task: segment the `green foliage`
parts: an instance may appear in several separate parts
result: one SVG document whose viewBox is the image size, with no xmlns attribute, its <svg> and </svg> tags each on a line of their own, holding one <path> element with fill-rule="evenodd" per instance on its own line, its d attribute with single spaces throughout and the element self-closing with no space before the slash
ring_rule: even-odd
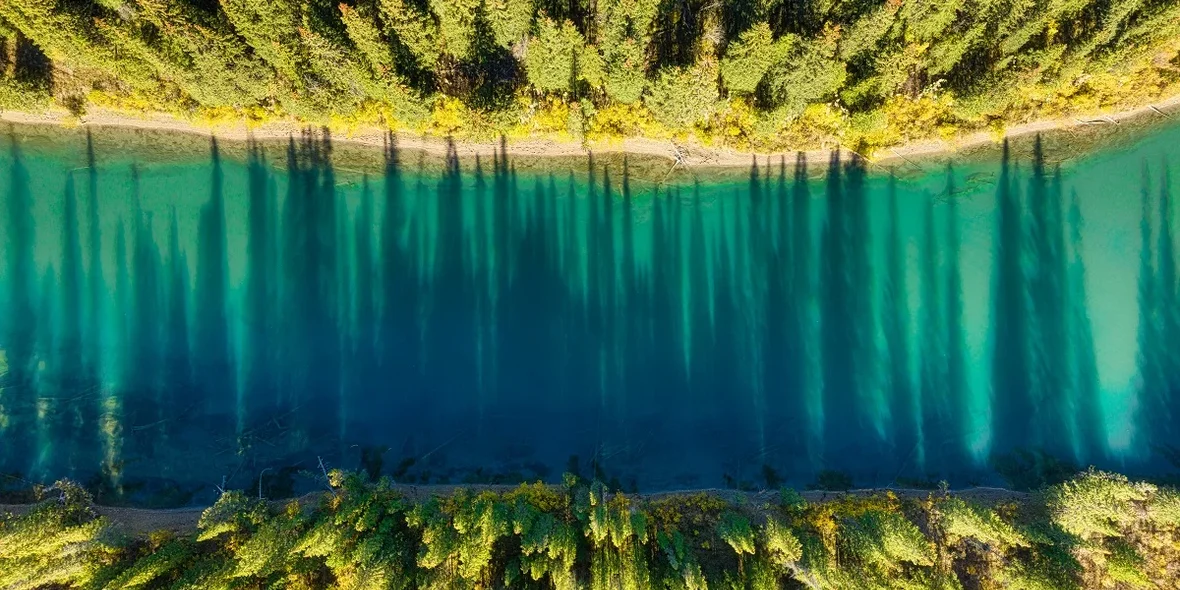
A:
<svg viewBox="0 0 1180 590">
<path fill-rule="evenodd" d="M 297 29 L 299 25 L 299 7 L 295 0 L 220 0 L 222 9 L 239 35 L 243 37 L 250 46 L 252 51 L 276 70 L 278 74 L 298 87 L 303 85 L 302 71 L 305 65 L 296 42 L 298 38 Z"/>
<path fill-rule="evenodd" d="M 509 48 L 525 38 L 533 18 L 534 7 L 532 0 L 486 0 L 485 5 L 488 20 L 492 29 L 495 42 L 502 47 Z"/>
<path fill-rule="evenodd" d="M 1132 588 L 1149 588 L 1154 586 L 1145 572 L 1146 561 L 1129 543 L 1119 542 L 1114 544 L 1110 554 L 1107 558 L 1106 574 L 1114 582 L 1124 584 Z"/>
<path fill-rule="evenodd" d="M 1033 550 L 1010 563 L 1005 570 L 997 574 L 998 581 L 1006 588 L 1017 590 L 1072 590 L 1080 587 L 1078 579 L 1082 568 L 1070 551 L 1069 544 L 1060 542 L 1034 545 Z"/>
<path fill-rule="evenodd" d="M 933 565 L 934 553 L 932 545 L 915 525 L 903 515 L 897 512 L 870 511 L 851 523 L 848 529 L 848 544 L 852 553 L 865 563 L 882 571 L 898 570 L 902 561 L 921 566 Z"/>
<path fill-rule="evenodd" d="M 808 149 L 843 141 L 877 147 L 1040 118 L 1068 119 L 1080 114 L 1142 106 L 1180 91 L 1175 65 L 1180 49 L 1180 4 L 1161 0 L 899 0 L 841 3 L 825 0 L 787 9 L 782 2 L 726 4 L 722 10 L 650 0 L 610 0 L 571 4 L 510 0 L 220 0 L 210 3 L 193 0 L 8 0 L 0 3 L 1 39 L 19 33 L 48 58 L 42 76 L 30 77 L 0 62 L 0 109 L 66 109 L 78 116 L 90 107 L 163 112 L 205 121 L 282 119 L 355 128 L 385 126 L 401 131 L 453 134 L 465 138 L 564 132 L 578 140 L 647 133 L 678 135 L 693 131 L 704 142 L 765 151 Z M 1030 457 L 1009 457 L 1019 488 L 1059 483 L 1076 469 L 1031 455 L 1032 469 L 1021 468 Z M 555 125 L 550 110 L 527 108 L 529 94 L 570 93 L 580 108 L 563 110 L 566 125 Z M 938 108 L 897 108 L 906 101 Z"/>
<path fill-rule="evenodd" d="M 461 59 L 468 57 L 470 52 L 475 34 L 476 15 L 482 4 L 481 0 L 429 0 L 430 9 L 438 23 L 439 39 L 444 52 L 456 58 Z"/>
<path fill-rule="evenodd" d="M 648 83 L 644 66 L 646 60 L 644 45 L 633 38 L 624 38 L 603 50 L 601 59 L 603 72 L 602 79 L 606 93 L 612 99 L 623 104 L 634 103 L 640 99 Z"/>
<path fill-rule="evenodd" d="M 296 504 L 293 510 L 289 510 L 281 516 L 269 518 L 251 535 L 239 545 L 235 553 L 237 564 L 232 577 L 238 578 L 269 579 L 282 572 L 285 568 L 287 558 L 296 546 L 305 524 Z"/>
<path fill-rule="evenodd" d="M 603 83 L 607 96 L 620 103 L 630 104 L 639 100 L 648 83 L 646 75 L 647 64 L 646 51 L 651 38 L 651 28 L 659 4 L 658 0 L 604 0 L 597 3 L 598 45 L 601 51 L 603 67 Z"/>
<path fill-rule="evenodd" d="M 940 524 L 950 543 L 956 543 L 965 539 L 973 539 L 978 542 L 1003 550 L 1013 547 L 1025 547 L 1029 544 L 1014 527 L 1004 521 L 993 511 L 968 503 L 957 497 L 950 497 L 939 503 Z"/>
<path fill-rule="evenodd" d="M 556 589 L 562 590 L 578 588 L 574 570 L 578 552 L 578 533 L 573 526 L 558 515 L 542 511 L 522 498 L 517 498 L 513 516 L 513 533 L 520 538 L 521 548 L 520 569 L 537 582 L 548 576 Z"/>
<path fill-rule="evenodd" d="M 753 93 L 769 69 L 788 55 L 797 39 L 794 35 L 785 35 L 777 41 L 773 39 L 772 30 L 766 22 L 759 22 L 741 34 L 738 39 L 727 47 L 725 55 L 720 64 L 720 74 L 726 89 L 731 93 L 744 94 Z"/>
<path fill-rule="evenodd" d="M 200 532 L 197 537 L 198 541 L 215 539 L 224 535 L 239 536 L 252 531 L 267 518 L 265 503 L 250 498 L 240 491 L 232 490 L 221 495 L 215 504 L 204 511 L 199 519 L 198 526 Z"/>
<path fill-rule="evenodd" d="M 433 68 L 440 58 L 440 33 L 438 27 L 430 16 L 404 0 L 379 0 L 379 6 L 383 21 L 397 40 L 406 46 L 417 61 L 419 66 L 426 68 Z"/>
<path fill-rule="evenodd" d="M 887 2 L 877 8 L 866 13 L 845 30 L 839 41 L 839 56 L 846 61 L 859 56 L 875 47 L 893 26 L 895 17 L 901 2 Z"/>
<path fill-rule="evenodd" d="M 632 509 L 629 499 L 620 493 L 609 497 L 605 487 L 601 482 L 595 482 L 580 500 L 576 508 L 580 518 L 585 524 L 585 534 L 591 545 L 591 590 L 608 589 L 640 590 L 651 587 L 651 577 L 643 546 L 649 541 L 647 519 L 643 513 Z"/>
<path fill-rule="evenodd" d="M 1160 490 L 1153 496 L 1148 504 L 1148 518 L 1154 525 L 1162 528 L 1173 529 L 1180 528 L 1180 492 L 1174 489 L 1167 488 Z"/>
<path fill-rule="evenodd" d="M 903 501 L 892 495 L 855 496 L 807 505 L 793 498 L 782 506 L 739 506 L 707 494 L 646 499 L 609 493 L 602 483 L 557 488 L 533 483 L 505 493 L 458 491 L 448 496 L 409 502 L 385 478 L 373 484 L 362 473 L 329 472 L 330 492 L 316 500 L 275 505 L 230 490 L 201 515 L 197 532 L 180 536 L 157 532 L 144 539 L 116 537 L 78 486 L 64 481 L 44 492 L 44 500 L 21 515 L 0 518 L 0 588 L 132 588 L 223 589 L 264 588 L 376 590 L 510 588 L 619 590 L 734 588 L 744 590 L 778 589 L 788 576 L 807 586 L 834 590 L 1003 588 L 1053 590 L 1080 588 L 1083 579 L 1130 588 L 1162 587 L 1165 580 L 1153 576 L 1178 559 L 1170 513 L 1176 494 L 1099 472 L 1087 472 L 1044 495 L 1031 496 L 1020 504 L 989 509 L 953 497 Z M 1062 520 L 1061 503 L 1085 518 Z M 1140 516 L 1126 519 L 1128 501 Z M 751 519 L 765 517 L 765 525 L 753 526 Z M 929 525 L 929 538 L 914 521 Z"/>
<path fill-rule="evenodd" d="M 718 534 L 740 557 L 744 554 L 753 554 L 755 550 L 755 535 L 748 518 L 732 511 L 728 511 L 722 514 L 718 527 Z"/>
<path fill-rule="evenodd" d="M 525 60 L 525 67 L 529 80 L 533 87 L 541 91 L 570 91 L 573 82 L 578 76 L 578 67 L 584 44 L 583 38 L 570 21 L 565 21 L 559 24 L 546 17 L 538 22 L 538 33 L 529 40 L 528 51 Z"/>
<path fill-rule="evenodd" d="M 342 22 L 349 38 L 367 59 L 374 72 L 380 75 L 393 71 L 395 64 L 395 57 L 388 42 L 384 39 L 376 23 L 377 19 L 375 6 L 367 3 L 359 4 L 354 8 L 346 4 L 341 3 L 339 7 Z"/>
<path fill-rule="evenodd" d="M 321 510 L 323 514 L 298 541 L 293 550 L 309 558 L 323 558 L 325 564 L 342 586 L 350 588 L 405 588 L 409 586 L 412 568 L 409 530 L 406 524 L 407 507 L 400 495 L 392 491 L 388 480 L 382 480 L 375 486 L 367 486 L 360 475 L 333 471 L 330 475 L 332 486 L 340 491 L 337 495 L 325 499 Z"/>
<path fill-rule="evenodd" d="M 1048 494 L 1047 504 L 1053 522 L 1067 532 L 1085 540 L 1101 537 L 1117 536 L 1123 530 L 1135 522 L 1138 518 L 1141 503 L 1145 502 L 1155 488 L 1149 484 L 1133 484 L 1123 476 L 1098 471 L 1091 469 L 1075 478 L 1051 489 Z"/>
<path fill-rule="evenodd" d="M 148 587 L 152 587 L 153 582 L 169 577 L 186 567 L 195 556 L 196 550 L 195 543 L 188 539 L 174 539 L 166 542 L 141 558 L 108 583 L 108 587 L 129 590 Z"/>
<path fill-rule="evenodd" d="M 95 518 L 89 495 L 75 483 L 60 481 L 44 493 L 48 496 L 21 517 L 6 515 L 0 521 L 0 587 L 12 590 L 59 586 L 82 586 L 94 579 L 105 556 L 111 550 L 104 540 L 108 522 L 103 518 Z"/>
<path fill-rule="evenodd" d="M 716 69 L 699 64 L 691 68 L 668 68 L 662 71 L 650 90 L 650 94 L 645 97 L 644 102 L 657 120 L 671 128 L 689 128 L 705 120 L 715 111 L 718 98 L 716 79 Z"/>
<path fill-rule="evenodd" d="M 9 110 L 30 112 L 42 110 L 50 103 L 50 96 L 46 90 L 10 77 L 0 77 L 0 111 Z"/>
<path fill-rule="evenodd" d="M 791 568 L 802 559 L 803 553 L 802 544 L 787 526 L 771 516 L 763 529 L 763 545 L 770 563 L 781 570 L 786 570 Z"/>
<path fill-rule="evenodd" d="M 147 23 L 143 26 L 114 21 L 105 21 L 99 25 L 117 44 L 154 68 L 158 77 L 177 86 L 199 104 L 206 107 L 244 107 L 259 103 L 273 91 L 274 73 L 236 37 L 228 19 L 222 14 L 210 15 L 181 3 L 164 0 L 138 0 L 139 16 Z M 158 30 L 166 30 L 170 34 L 158 35 Z"/>
<path fill-rule="evenodd" d="M 958 8 L 964 4 L 955 0 L 910 0 L 902 4 L 900 17 L 904 19 L 907 33 L 919 41 L 927 41 L 937 39 L 954 21 L 958 15 Z"/>
<path fill-rule="evenodd" d="M 707 586 L 702 570 L 683 534 L 679 531 L 675 530 L 670 532 L 660 531 L 656 533 L 656 544 L 662 553 L 675 577 L 665 582 L 672 587 L 682 587 L 688 590 L 704 590 Z"/>
<path fill-rule="evenodd" d="M 802 42 L 792 55 L 772 67 L 769 73 L 770 79 L 768 90 L 775 103 L 794 116 L 800 114 L 809 104 L 825 101 L 835 96 L 838 90 L 844 86 L 848 76 L 844 62 L 836 58 L 837 52 L 837 38 L 830 34 L 823 37 Z"/>
</svg>

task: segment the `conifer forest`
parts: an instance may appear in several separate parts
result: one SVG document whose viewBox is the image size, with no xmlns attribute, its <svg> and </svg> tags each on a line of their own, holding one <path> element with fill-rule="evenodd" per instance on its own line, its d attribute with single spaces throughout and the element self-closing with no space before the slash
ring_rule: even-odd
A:
<svg viewBox="0 0 1180 590">
<path fill-rule="evenodd" d="M 476 139 L 547 137 L 570 143 L 629 137 L 692 139 L 710 146 L 780 151 L 845 146 L 865 153 L 914 140 L 953 137 L 961 131 L 994 130 L 1026 121 L 1083 116 L 1144 106 L 1180 92 L 1180 5 L 1169 0 L 645 0 L 76 0 L 7 0 L 0 5 L 0 110 L 35 112 L 58 108 L 81 118 L 95 108 L 130 113 L 167 113 L 203 124 L 294 120 L 346 130 L 359 126 Z"/>
</svg>

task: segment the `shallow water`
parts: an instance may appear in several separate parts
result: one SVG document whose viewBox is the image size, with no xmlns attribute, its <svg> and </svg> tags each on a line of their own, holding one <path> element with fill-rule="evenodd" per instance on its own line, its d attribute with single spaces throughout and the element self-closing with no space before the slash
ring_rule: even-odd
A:
<svg viewBox="0 0 1180 590">
<path fill-rule="evenodd" d="M 743 178 L 636 180 L 616 161 L 516 170 L 509 158 L 424 167 L 414 154 L 386 153 L 384 169 L 365 176 L 332 158 L 330 143 L 317 135 L 225 155 L 214 147 L 202 158 L 102 152 L 78 137 L 32 142 L 19 132 L 0 144 L 0 374 L 0 470 L 26 480 L 81 478 L 109 497 L 170 504 L 206 501 L 219 485 L 289 493 L 326 467 L 365 468 L 404 483 L 559 481 L 564 470 L 602 477 L 626 489 L 804 486 L 826 471 L 847 474 L 856 485 L 901 485 L 945 479 L 955 486 L 1036 477 L 1022 472 L 1090 464 L 1154 476 L 1173 471 L 1178 434 L 1170 415 L 1180 381 L 1180 299 L 1175 268 L 1175 223 L 1169 212 L 1180 126 L 1168 126 L 1057 166 L 1022 155 L 925 166 L 897 180 L 881 169 L 779 160 L 760 162 Z"/>
</svg>

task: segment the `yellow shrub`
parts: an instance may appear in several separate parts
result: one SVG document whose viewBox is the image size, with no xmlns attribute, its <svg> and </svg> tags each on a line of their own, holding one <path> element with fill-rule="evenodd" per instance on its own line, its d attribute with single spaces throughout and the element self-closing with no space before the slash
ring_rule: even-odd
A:
<svg viewBox="0 0 1180 590">
<path fill-rule="evenodd" d="M 551 97 L 537 104 L 532 119 L 533 127 L 537 132 L 544 133 L 564 132 L 569 115 L 570 107 L 565 101 L 557 97 Z"/>
<path fill-rule="evenodd" d="M 757 114 L 746 97 L 738 97 L 730 100 L 717 116 L 711 130 L 713 135 L 717 137 L 722 144 L 741 149 L 748 149 L 752 147 L 757 121 Z"/>
<path fill-rule="evenodd" d="M 95 89 L 88 92 L 87 99 L 89 103 L 99 107 L 122 111 L 137 114 L 143 114 L 153 110 L 157 111 L 162 110 L 158 105 L 142 97 L 130 95 L 118 95 Z"/>
<path fill-rule="evenodd" d="M 243 118 L 243 113 L 231 107 L 202 107 L 195 112 L 192 118 L 192 122 L 195 126 L 206 127 L 211 129 L 224 126 L 230 126 L 241 122 Z"/>
<path fill-rule="evenodd" d="M 844 143 L 845 135 L 850 119 L 846 110 L 834 104 L 825 103 L 809 105 L 800 116 L 789 123 L 781 135 L 786 147 L 792 149 L 832 148 Z"/>
<path fill-rule="evenodd" d="M 431 118 L 431 125 L 435 131 L 447 135 L 453 134 L 463 128 L 468 120 L 468 110 L 460 99 L 452 97 L 442 97 L 435 103 Z"/>
<path fill-rule="evenodd" d="M 667 131 L 654 122 L 651 114 L 643 104 L 637 103 L 629 104 L 613 103 L 596 111 L 589 125 L 589 135 L 596 139 L 615 139 L 624 137 L 641 136 L 649 138 L 662 137 L 667 137 Z"/>
<path fill-rule="evenodd" d="M 953 118 L 954 98 L 948 93 L 939 94 L 931 92 L 923 94 L 916 98 L 911 98 L 904 96 L 896 96 L 887 101 L 883 109 L 889 128 L 900 142 L 939 136 L 945 138 L 954 133 Z"/>
</svg>

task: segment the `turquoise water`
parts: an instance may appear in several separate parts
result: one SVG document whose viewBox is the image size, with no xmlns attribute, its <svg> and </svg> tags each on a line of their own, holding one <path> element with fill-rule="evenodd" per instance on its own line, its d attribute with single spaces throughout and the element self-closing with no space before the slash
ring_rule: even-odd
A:
<svg viewBox="0 0 1180 590">
<path fill-rule="evenodd" d="M 900 485 L 944 479 L 955 485 L 995 482 L 1022 457 L 1157 475 L 1174 470 L 1173 396 L 1180 396 L 1180 302 L 1168 166 L 1177 166 L 1180 127 L 1173 126 L 1056 166 L 1051 153 L 907 165 L 894 176 L 882 167 L 780 158 L 757 162 L 741 180 L 673 175 L 667 183 L 635 178 L 620 164 L 518 170 L 507 156 L 422 168 L 416 155 L 387 149 L 384 168 L 363 174 L 333 160 L 329 139 L 313 134 L 282 144 L 254 145 L 242 159 L 211 146 L 202 158 L 149 158 L 140 150 L 104 154 L 79 134 L 36 145 L 17 129 L 0 146 L 0 374 L 0 470 L 28 481 L 75 477 L 111 494 L 157 493 L 170 503 L 201 502 L 221 487 L 264 487 L 277 495 L 325 467 L 364 468 L 410 484 L 557 481 L 565 470 L 603 477 L 626 489 L 803 486 L 825 471 L 843 472 L 857 485 Z"/>
</svg>

